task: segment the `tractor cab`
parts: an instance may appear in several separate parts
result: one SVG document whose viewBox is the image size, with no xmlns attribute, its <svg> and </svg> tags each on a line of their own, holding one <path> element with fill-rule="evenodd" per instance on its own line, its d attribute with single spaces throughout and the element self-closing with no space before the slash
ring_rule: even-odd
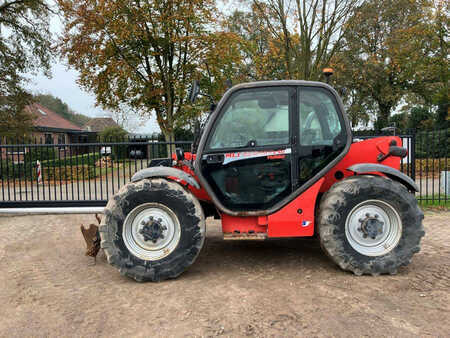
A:
<svg viewBox="0 0 450 338">
<path fill-rule="evenodd" d="M 251 83 L 235 86 L 226 93 L 209 119 L 199 144 L 195 165 L 195 171 L 202 185 L 221 210 L 229 214 L 240 215 L 249 212 L 267 214 L 285 205 L 303 190 L 315 183 L 326 171 L 337 163 L 348 151 L 351 141 L 351 133 L 338 95 L 331 87 L 324 83 L 300 81 L 272 81 Z"/>
</svg>

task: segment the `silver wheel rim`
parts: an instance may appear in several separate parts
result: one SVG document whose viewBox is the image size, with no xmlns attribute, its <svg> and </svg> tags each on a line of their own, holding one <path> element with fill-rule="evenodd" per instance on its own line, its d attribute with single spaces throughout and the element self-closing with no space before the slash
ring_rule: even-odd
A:
<svg viewBox="0 0 450 338">
<path fill-rule="evenodd" d="M 381 256 L 393 250 L 397 245 L 401 237 L 402 231 L 402 224 L 400 216 L 394 208 L 389 204 L 380 200 L 367 200 L 355 206 L 351 211 L 347 217 L 345 225 L 345 231 L 346 237 L 350 245 L 358 252 L 366 256 Z"/>
<path fill-rule="evenodd" d="M 157 203 L 145 203 L 132 210 L 127 216 L 124 222 L 123 229 L 123 240 L 125 245 L 132 254 L 140 259 L 152 261 L 159 260 L 167 256 L 174 251 L 180 241 L 181 233 L 181 228 L 178 219 L 172 210 L 164 205 Z"/>
</svg>

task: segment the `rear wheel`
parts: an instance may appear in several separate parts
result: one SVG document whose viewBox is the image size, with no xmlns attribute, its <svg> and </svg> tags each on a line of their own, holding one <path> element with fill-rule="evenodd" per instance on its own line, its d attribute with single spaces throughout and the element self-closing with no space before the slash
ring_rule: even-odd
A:
<svg viewBox="0 0 450 338">
<path fill-rule="evenodd" d="M 105 252 L 109 263 L 118 268 L 122 274 L 141 282 L 146 281 L 158 281 L 170 278 L 175 278 L 194 262 L 203 245 L 205 234 L 205 222 L 203 212 L 199 202 L 192 194 L 177 183 L 162 179 L 147 179 L 137 182 L 127 184 L 109 201 L 105 210 L 105 216 L 100 227 L 101 245 Z"/>
<path fill-rule="evenodd" d="M 394 274 L 400 266 L 407 265 L 414 253 L 420 251 L 420 241 L 424 233 L 422 222 L 423 218 L 423 213 L 418 207 L 415 197 L 401 184 L 384 177 L 372 176 L 355 176 L 336 183 L 324 196 L 320 204 L 319 219 L 319 232 L 322 249 L 343 269 L 350 271 L 358 275 L 365 274 L 376 275 L 386 273 Z"/>
</svg>

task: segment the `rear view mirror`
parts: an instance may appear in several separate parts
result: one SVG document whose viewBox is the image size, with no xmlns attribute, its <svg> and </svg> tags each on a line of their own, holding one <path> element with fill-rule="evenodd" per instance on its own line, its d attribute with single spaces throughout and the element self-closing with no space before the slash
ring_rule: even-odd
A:
<svg viewBox="0 0 450 338">
<path fill-rule="evenodd" d="M 193 80 L 192 83 L 189 94 L 189 100 L 192 104 L 193 103 L 195 102 L 197 97 L 200 92 L 199 82 L 197 80 Z"/>
</svg>

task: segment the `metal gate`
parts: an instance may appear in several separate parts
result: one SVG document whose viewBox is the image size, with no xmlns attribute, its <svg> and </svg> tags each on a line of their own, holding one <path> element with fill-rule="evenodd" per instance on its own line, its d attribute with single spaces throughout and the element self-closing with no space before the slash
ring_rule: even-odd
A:
<svg viewBox="0 0 450 338">
<path fill-rule="evenodd" d="M 147 167 L 151 159 L 164 157 L 168 157 L 168 150 L 180 147 L 189 152 L 192 142 L 163 142 L 150 138 L 140 137 L 104 142 L 47 144 L 43 139 L 4 141 L 0 145 L 0 172 L 1 176 L 0 209 L 4 209 L 51 208 L 70 208 L 75 213 L 79 208 L 81 213 L 89 208 L 97 212 L 103 209 L 109 198 L 117 192 L 123 185 L 127 183 L 135 172 Z"/>
</svg>

